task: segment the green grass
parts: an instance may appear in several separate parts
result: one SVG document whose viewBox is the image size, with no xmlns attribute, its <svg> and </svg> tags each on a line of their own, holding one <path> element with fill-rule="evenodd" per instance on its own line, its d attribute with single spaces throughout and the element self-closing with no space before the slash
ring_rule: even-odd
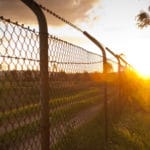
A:
<svg viewBox="0 0 150 150">
<path fill-rule="evenodd" d="M 39 126 L 39 122 L 35 121 L 36 122 L 33 122 L 30 124 L 25 125 L 21 127 L 18 127 L 18 128 L 6 133 L 2 135 L 0 135 L 0 146 L 3 150 L 3 148 L 5 149 L 7 148 L 5 147 L 10 148 L 16 144 L 18 144 L 31 137 L 33 137 L 37 135 L 38 133 L 39 135 L 39 130 L 40 130 Z"/>
<path fill-rule="evenodd" d="M 129 107 L 125 108 L 121 114 L 115 114 L 116 118 L 115 119 L 109 118 L 109 133 L 108 150 L 150 150 L 150 113 L 143 111 L 138 111 L 134 108 Z M 73 130 L 58 143 L 52 147 L 52 150 L 57 150 L 58 146 L 59 147 L 63 150 L 75 149 L 76 150 L 104 150 L 105 148 L 104 135 L 104 117 L 103 110 L 101 110 L 101 112 L 91 121 L 86 124 L 75 130 Z"/>
<path fill-rule="evenodd" d="M 51 118 L 52 126 L 54 126 L 60 122 L 64 122 L 68 121 L 72 118 L 78 113 L 86 109 L 91 108 L 91 106 L 93 106 L 97 104 L 101 103 L 100 97 L 98 96 L 94 96 L 96 97 L 89 98 L 82 100 L 78 101 L 78 103 L 73 104 L 68 107 L 65 107 L 61 109 L 59 109 L 54 112 L 53 112 L 50 114 Z"/>
<path fill-rule="evenodd" d="M 104 148 L 104 130 L 103 116 L 102 112 L 99 112 L 97 116 L 92 120 L 87 123 L 83 124 L 84 125 L 74 130 L 70 131 L 65 137 L 50 149 L 54 150 L 57 150 L 59 148 L 62 150 L 71 150 L 69 149 L 76 150 L 103 150 Z"/>
<path fill-rule="evenodd" d="M 81 92 L 72 97 L 75 102 L 60 108 L 55 110 L 54 112 L 50 113 L 51 121 L 51 127 L 54 127 L 60 123 L 68 121 L 74 116 L 78 113 L 95 105 L 98 103 L 100 103 L 101 99 L 99 96 L 93 96 L 95 95 L 97 91 L 96 89 L 92 89 L 92 90 Z M 14 144 L 19 142 L 21 138 L 22 142 L 25 138 L 29 137 L 34 136 L 38 133 L 36 132 L 38 127 L 39 121 L 35 121 L 28 124 L 26 124 L 16 128 L 17 129 L 12 129 L 12 130 L 8 132 L 6 131 L 4 134 L 0 135 L 0 144 L 7 147 L 8 146 L 12 144 L 12 141 L 14 141 Z M 31 105 L 24 107 L 20 107 L 19 109 L 15 109 L 12 111 L 7 112 L 4 114 L 1 113 L 1 122 L 7 120 L 13 119 L 17 119 L 17 120 L 25 115 L 29 115 L 32 116 L 33 111 L 38 111 L 39 105 L 37 104 L 35 105 Z M 67 101 L 68 103 L 68 96 L 65 102 L 65 100 L 56 99 L 56 107 L 58 102 L 60 104 L 63 106 L 62 104 L 66 104 Z M 91 97 L 88 96 L 90 95 Z M 91 95 L 92 93 L 92 97 Z"/>
<path fill-rule="evenodd" d="M 88 97 L 92 97 L 99 93 L 98 89 L 96 88 L 92 88 L 92 89 L 85 91 L 83 91 L 73 95 L 59 98 L 51 99 L 49 102 L 50 109 L 54 109 L 61 106 L 73 103 L 81 103 L 79 102 L 84 100 L 82 99 L 87 99 Z M 32 104 L 24 106 L 14 109 L 10 110 L 11 111 L 0 112 L 0 122 L 13 118 L 18 118 L 18 119 L 22 117 L 23 116 L 27 116 L 31 115 L 30 116 L 34 113 L 35 114 L 36 112 L 39 113 L 39 109 L 40 105 L 38 103 L 36 104 Z"/>
<path fill-rule="evenodd" d="M 124 113 L 121 118 L 117 123 L 113 124 L 111 135 L 111 140 L 112 144 L 110 145 L 112 150 L 127 150 L 125 149 L 132 150 L 149 150 L 150 148 L 150 142 L 149 144 L 150 138 L 150 115 L 143 112 L 132 111 L 128 110 L 128 112 Z"/>
</svg>

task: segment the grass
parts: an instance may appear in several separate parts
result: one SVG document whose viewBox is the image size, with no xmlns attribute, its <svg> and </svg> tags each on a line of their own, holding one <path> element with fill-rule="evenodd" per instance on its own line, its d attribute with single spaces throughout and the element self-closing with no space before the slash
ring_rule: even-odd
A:
<svg viewBox="0 0 150 150">
<path fill-rule="evenodd" d="M 99 92 L 97 88 L 93 88 L 86 91 L 83 91 L 73 95 L 59 98 L 51 99 L 49 102 L 49 104 L 51 109 L 55 109 L 61 106 L 62 107 L 64 105 L 71 104 L 72 102 L 72 105 L 76 103 L 80 103 L 81 100 L 83 103 L 83 99 L 87 99 L 87 97 L 92 97 Z M 13 118 L 20 118 L 24 116 L 29 116 L 29 115 L 31 116 L 33 112 L 35 115 L 36 111 L 38 114 L 40 105 L 38 103 L 36 104 L 32 104 L 24 106 L 14 109 L 13 109 L 9 111 L 5 111 L 3 114 L 1 111 L 0 116 L 0 122 Z"/>
<path fill-rule="evenodd" d="M 59 148 L 62 150 L 70 150 L 68 149 L 77 150 L 102 150 L 104 147 L 104 132 L 103 119 L 103 115 L 100 111 L 97 116 L 92 120 L 87 123 L 83 124 L 84 125 L 74 130 L 70 131 L 65 137 L 50 149 L 55 150 L 57 150 Z"/>
<path fill-rule="evenodd" d="M 110 107 L 109 114 L 109 134 L 108 149 L 106 150 L 150 150 L 150 111 L 147 111 L 147 107 L 145 110 L 141 109 L 137 109 L 137 107 L 141 108 L 140 103 L 136 103 L 137 98 L 132 100 L 136 102 L 132 104 L 134 105 L 124 105 L 125 108 L 123 109 L 121 114 L 115 114 L 114 116 L 111 114 L 113 110 L 114 109 L 110 108 L 114 106 L 110 104 L 109 109 Z M 104 133 L 104 117 L 103 110 L 97 115 L 94 119 L 80 127 L 75 130 L 73 130 L 65 136 L 64 137 L 61 141 L 52 147 L 52 150 L 56 150 L 61 147 L 61 150 L 67 150 L 71 149 L 78 150 L 104 150 L 105 148 Z M 139 106 L 135 106 L 135 105 L 139 105 Z M 143 109 L 143 104 L 142 107 Z M 114 117 L 116 118 L 111 118 Z"/>
<path fill-rule="evenodd" d="M 146 114 L 142 112 L 138 112 L 132 111 L 129 110 L 128 112 L 123 114 L 122 118 L 115 124 L 113 124 L 111 136 L 111 145 L 110 145 L 112 150 L 127 150 L 125 149 L 132 150 L 149 150 L 150 148 L 150 142 L 149 144 L 150 138 L 150 134 L 149 129 L 150 131 L 150 118 L 149 114 Z"/>
<path fill-rule="evenodd" d="M 109 135 L 108 150 L 149 150 L 150 148 L 150 142 L 149 144 L 150 138 L 150 115 L 148 114 L 139 113 L 131 112 L 131 111 L 127 113 L 124 113 L 121 120 L 120 119 L 116 122 L 115 123 L 110 125 L 109 128 Z M 62 150 L 67 150 L 71 149 L 78 150 L 105 150 L 104 131 L 103 114 L 99 113 L 93 120 L 84 125 L 77 129 L 72 131 L 66 136 L 56 145 L 52 147 L 52 150 L 57 150 L 58 146 Z"/>
<path fill-rule="evenodd" d="M 72 118 L 78 113 L 86 109 L 91 108 L 91 106 L 93 106 L 97 104 L 101 103 L 100 98 L 98 96 L 94 96 L 96 97 L 89 98 L 85 100 L 82 100 L 78 101 L 78 103 L 73 104 L 68 107 L 65 107 L 61 109 L 56 110 L 56 112 L 53 112 L 50 114 L 51 118 L 52 125 L 54 126 L 60 122 L 63 122 L 61 121 L 65 122 L 71 119 Z"/>
<path fill-rule="evenodd" d="M 54 99 L 52 102 L 53 104 L 56 103 L 56 110 L 50 113 L 51 121 L 52 122 L 51 127 L 54 127 L 60 123 L 69 121 L 76 114 L 84 110 L 90 108 L 93 104 L 93 106 L 100 102 L 100 96 L 97 96 L 98 89 L 91 89 L 90 90 L 78 93 L 78 94 L 68 97 L 64 98 Z M 7 132 L 7 129 L 6 132 L 4 134 L 0 135 L 0 144 L 2 144 L 2 146 L 6 146 L 6 147 L 12 144 L 12 141 L 14 141 L 14 144 L 19 142 L 21 138 L 22 142 L 24 138 L 25 137 L 34 136 L 38 133 L 36 133 L 39 122 L 40 121 L 34 121 L 28 124 L 25 124 L 21 126 L 11 130 L 12 131 Z M 1 112 L 1 122 L 3 122 L 3 123 L 7 120 L 13 120 L 17 119 L 18 124 L 20 119 L 24 116 L 29 115 L 31 116 L 34 115 L 33 112 L 39 111 L 39 105 L 37 104 L 35 105 L 30 105 L 25 107 L 21 107 L 17 109 L 13 109 L 13 111 L 9 111 L 3 114 Z M 59 109 L 58 104 L 63 107 L 60 107 Z M 50 100 L 50 104 L 51 106 L 51 102 Z M 64 104 L 64 108 L 63 105 L 63 103 Z M 96 97 L 95 95 L 96 93 Z M 69 102 L 69 106 L 68 104 Z"/>
<path fill-rule="evenodd" d="M 108 150 L 150 150 L 150 120 L 149 107 L 145 106 L 150 106 L 149 99 L 149 92 L 146 92 L 146 100 L 145 97 L 145 90 L 140 90 L 140 94 L 138 93 L 139 91 L 134 91 L 134 95 L 130 98 L 132 104 L 128 105 L 122 105 L 124 108 L 120 114 L 118 113 L 114 114 L 113 109 L 111 103 L 109 103 L 109 133 Z M 70 128 L 66 135 L 60 137 L 59 141 L 54 145 L 51 146 L 51 150 L 59 150 L 57 149 L 66 150 L 70 150 L 68 149 L 77 150 L 105 150 L 104 131 L 104 113 L 103 115 L 104 110 L 102 109 L 93 120 L 85 123 L 81 126 L 75 129 Z M 50 113 L 52 124 L 52 128 L 56 126 L 60 123 L 68 121 L 79 112 L 82 112 L 82 110 L 87 109 L 99 103 L 101 98 L 96 96 L 99 92 L 99 88 L 95 88 L 82 91 L 72 95 L 62 95 L 62 97 L 52 98 L 49 103 L 51 107 L 54 111 Z M 32 122 L 31 124 L 25 125 L 6 133 L 0 137 L 0 144 L 4 144 L 1 146 L 7 146 L 14 144 L 20 141 L 20 138 L 23 142 L 24 137 L 28 138 L 36 136 L 38 127 L 38 122 Z M 33 110 L 39 106 L 29 105 L 26 107 L 17 109 L 6 113 L 7 114 L 2 114 L 3 121 L 12 117 L 16 117 L 18 118 L 24 115 L 28 112 L 31 114 Z M 110 87 L 108 95 L 111 97 L 114 92 Z M 113 95 L 115 100 L 115 93 L 114 95 Z M 140 101 L 144 99 L 144 101 Z"/>
<path fill-rule="evenodd" d="M 7 132 L 1 136 L 0 137 L 0 146 L 2 150 L 8 148 L 8 149 L 13 146 L 15 146 L 15 145 L 20 143 L 29 138 L 37 135 L 38 133 L 39 135 L 39 124 L 36 120 L 35 122 L 33 122 L 30 124 L 28 124 L 24 126 L 22 126 L 9 132 Z"/>
</svg>

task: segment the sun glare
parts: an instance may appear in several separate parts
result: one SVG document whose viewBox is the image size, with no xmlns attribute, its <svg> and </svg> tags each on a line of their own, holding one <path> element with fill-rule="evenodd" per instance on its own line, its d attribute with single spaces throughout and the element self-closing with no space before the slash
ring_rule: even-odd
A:
<svg viewBox="0 0 150 150">
<path fill-rule="evenodd" d="M 150 71 L 148 67 L 150 65 L 147 64 L 143 65 L 145 64 L 141 65 L 140 65 L 134 68 L 136 69 L 138 74 L 142 77 L 146 79 L 150 78 Z"/>
</svg>

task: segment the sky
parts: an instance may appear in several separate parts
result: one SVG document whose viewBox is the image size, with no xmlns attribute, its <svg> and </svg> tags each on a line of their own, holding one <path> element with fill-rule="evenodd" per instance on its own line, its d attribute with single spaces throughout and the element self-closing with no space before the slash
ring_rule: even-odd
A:
<svg viewBox="0 0 150 150">
<path fill-rule="evenodd" d="M 150 27 L 145 28 L 141 30 L 137 27 L 136 22 L 136 16 L 141 10 L 147 11 L 150 4 L 150 0 L 48 0 L 35 0 L 44 6 L 55 12 L 75 24 L 83 30 L 88 32 L 101 42 L 104 46 L 108 47 L 113 51 L 118 54 L 122 53 L 126 56 L 123 57 L 136 69 L 141 73 L 146 75 L 150 75 L 150 68 L 149 70 L 150 62 L 150 46 L 149 42 L 150 34 Z M 80 33 L 52 16 L 46 14 L 48 22 L 49 28 L 49 33 L 57 36 L 68 41 L 83 47 L 91 51 L 101 54 L 100 50 L 96 46 Z M 18 22 L 30 25 L 34 28 L 37 28 L 36 24 L 37 24 L 36 18 L 34 14 L 20 1 L 16 0 L 0 0 L 0 14 L 5 17 Z"/>
</svg>

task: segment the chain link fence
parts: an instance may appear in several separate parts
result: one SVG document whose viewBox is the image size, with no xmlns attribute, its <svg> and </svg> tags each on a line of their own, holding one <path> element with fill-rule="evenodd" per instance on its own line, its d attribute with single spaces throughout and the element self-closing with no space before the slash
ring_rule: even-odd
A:
<svg viewBox="0 0 150 150">
<path fill-rule="evenodd" d="M 41 115 L 40 92 L 40 71 L 39 33 L 29 28 L 1 17 L 0 20 L 0 149 L 3 150 L 36 150 L 41 149 L 41 128 L 40 121 Z M 61 149 L 67 142 L 72 142 L 69 134 L 74 130 L 84 125 L 98 114 L 103 105 L 103 78 L 101 73 L 102 69 L 102 56 L 88 51 L 80 47 L 67 42 L 50 35 L 48 37 L 49 48 L 48 52 L 49 94 L 49 113 L 50 133 L 49 132 L 50 149 L 55 150 Z M 112 64 L 111 69 L 115 66 Z"/>
<path fill-rule="evenodd" d="M 81 32 L 98 44 L 100 49 L 102 48 L 103 56 L 90 52 L 83 48 L 48 34 L 48 67 L 42 71 L 41 66 L 41 62 L 47 62 L 40 58 L 41 53 L 40 46 L 40 36 L 45 34 L 37 32 L 36 31 L 5 18 L 0 17 L 0 150 L 44 150 L 48 149 L 55 150 L 68 149 L 68 144 L 75 142 L 71 135 L 78 128 L 83 127 L 103 110 L 105 115 L 104 122 L 105 141 L 108 145 L 108 135 L 107 127 L 112 116 L 107 115 L 112 107 L 109 107 L 110 103 L 113 103 L 113 109 L 118 111 L 111 111 L 115 114 L 119 112 L 117 107 L 123 106 L 123 102 L 119 103 L 120 97 L 125 97 L 123 86 L 124 83 L 122 79 L 125 75 L 124 71 L 126 66 L 122 58 L 123 63 L 119 64 L 115 57 L 111 58 L 111 57 L 104 62 L 105 59 L 103 46 L 99 42 L 86 32 L 81 30 L 81 29 L 52 11 L 38 4 L 35 4 L 41 9 L 56 18 L 57 18 L 80 32 Z M 45 71 L 48 69 L 48 87 L 43 87 L 41 80 Z M 45 98 L 41 98 L 41 89 L 47 89 L 45 95 L 49 96 L 47 103 Z M 71 149 L 77 149 L 79 143 L 76 143 L 77 147 L 71 147 Z M 48 132 L 47 133 L 43 140 L 44 134 L 41 132 Z M 46 102 L 48 106 L 44 107 Z M 31 4 L 28 0 L 26 3 Z M 45 147 L 44 143 L 48 143 Z M 49 128 L 44 130 L 44 127 Z M 46 142 L 43 143 L 44 139 Z"/>
<path fill-rule="evenodd" d="M 39 88 L 39 74 L 40 76 L 39 67 L 39 39 L 38 34 L 31 30 L 3 18 L 0 18 L 0 66 L 1 64 L 0 73 L 0 125 L 1 123 L 0 130 L 0 146 L 2 150 L 11 149 L 32 149 L 36 145 L 41 144 L 38 142 L 39 138 L 40 129 L 39 124 L 40 112 L 39 95 L 40 97 Z"/>
</svg>

